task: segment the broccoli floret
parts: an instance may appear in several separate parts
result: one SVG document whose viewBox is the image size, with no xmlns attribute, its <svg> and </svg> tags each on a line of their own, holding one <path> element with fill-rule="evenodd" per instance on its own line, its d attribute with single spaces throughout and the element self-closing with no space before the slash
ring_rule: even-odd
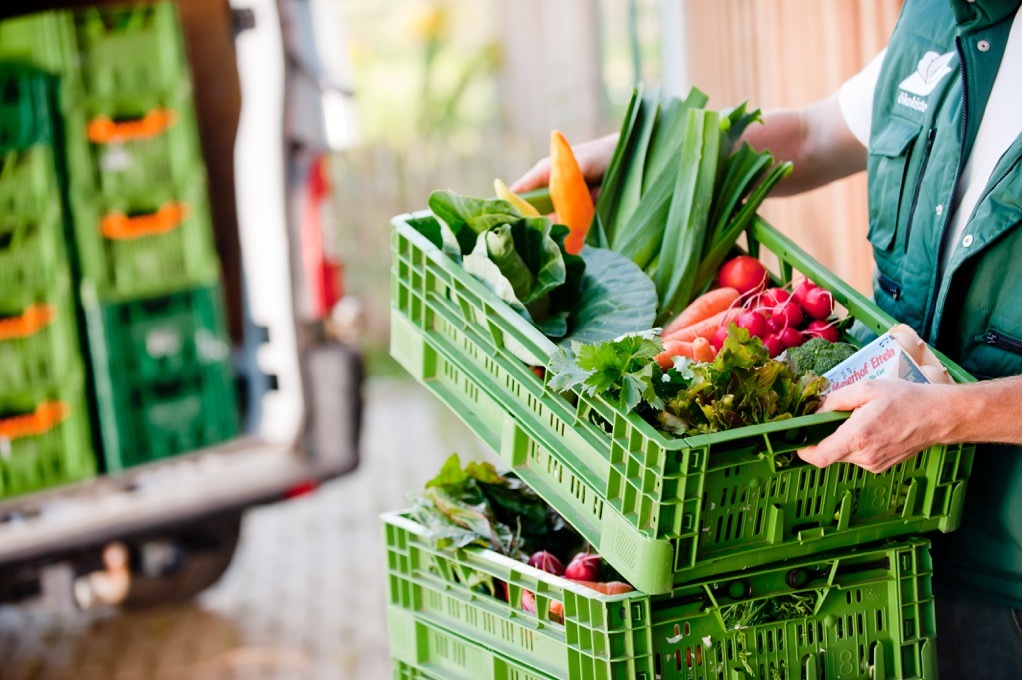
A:
<svg viewBox="0 0 1022 680">
<path fill-rule="evenodd" d="M 857 347 L 848 343 L 840 342 L 832 343 L 823 338 L 813 337 L 798 347 L 787 349 L 787 356 L 800 374 L 811 371 L 817 375 L 822 376 L 858 351 Z"/>
</svg>

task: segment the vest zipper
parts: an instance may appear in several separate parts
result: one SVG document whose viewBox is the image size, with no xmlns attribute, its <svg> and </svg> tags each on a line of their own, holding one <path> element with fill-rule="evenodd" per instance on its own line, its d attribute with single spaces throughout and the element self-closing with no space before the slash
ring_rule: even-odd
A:
<svg viewBox="0 0 1022 680">
<path fill-rule="evenodd" d="M 921 187 L 927 168 L 936 133 L 936 129 L 932 127 L 928 131 L 926 144 L 919 174 L 915 186 L 907 222 L 904 243 L 904 252 L 907 252 L 911 230 L 916 210 Z"/>
<path fill-rule="evenodd" d="M 944 212 L 945 216 L 937 246 L 936 278 L 936 288 L 932 291 L 930 303 L 926 312 L 922 329 L 922 340 L 929 342 L 938 298 L 942 284 L 941 260 L 947 231 L 950 224 L 950 219 L 953 212 L 950 208 Z M 960 74 L 962 85 L 962 121 L 960 139 L 960 150 L 964 150 L 967 136 L 968 114 L 968 96 L 967 77 L 964 53 L 960 36 L 955 38 L 956 50 L 959 58 Z M 960 153 L 952 189 L 952 198 L 959 182 L 964 164 L 964 159 Z"/>
<path fill-rule="evenodd" d="M 891 297 L 893 301 L 897 301 L 899 299 L 901 292 L 900 286 L 884 274 L 878 270 L 877 273 L 877 282 L 879 287 Z"/>
<path fill-rule="evenodd" d="M 1017 354 L 1022 354 L 1022 341 L 1002 333 L 993 329 L 988 329 L 984 335 L 983 340 L 987 345 L 1011 352 Z"/>
</svg>

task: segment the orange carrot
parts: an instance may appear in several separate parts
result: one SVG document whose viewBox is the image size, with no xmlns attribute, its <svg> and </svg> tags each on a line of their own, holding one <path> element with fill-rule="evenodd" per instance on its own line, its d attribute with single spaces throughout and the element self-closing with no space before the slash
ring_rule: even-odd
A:
<svg viewBox="0 0 1022 680">
<path fill-rule="evenodd" d="M 605 595 L 616 595 L 623 594 L 634 591 L 633 587 L 626 583 L 618 581 L 600 582 L 574 580 L 568 579 L 574 583 L 589 588 Z"/>
<path fill-rule="evenodd" d="M 656 360 L 662 369 L 666 371 L 673 366 L 673 357 L 678 356 L 683 356 L 694 359 L 694 352 L 692 343 L 687 341 L 670 341 L 664 343 L 664 350 L 656 356 Z"/>
<path fill-rule="evenodd" d="M 699 336 L 711 340 L 719 327 L 726 326 L 737 318 L 743 310 L 739 307 L 732 307 L 704 320 L 682 329 L 664 337 L 665 342 L 678 340 L 690 342 Z"/>
<path fill-rule="evenodd" d="M 709 341 L 703 337 L 697 337 L 692 341 L 693 353 L 693 359 L 697 362 L 711 362 L 715 357 L 715 352 Z"/>
<path fill-rule="evenodd" d="M 739 290 L 729 287 L 721 287 L 708 292 L 693 300 L 661 333 L 664 338 L 680 330 L 722 312 L 735 305 L 740 295 Z"/>
<path fill-rule="evenodd" d="M 565 241 L 565 251 L 570 254 L 577 254 L 582 250 L 588 230 L 593 219 L 595 210 L 589 189 L 570 146 L 562 134 L 556 130 L 551 133 L 550 155 L 551 165 L 549 184 L 550 197 L 559 221 L 569 228 L 570 232 Z"/>
</svg>

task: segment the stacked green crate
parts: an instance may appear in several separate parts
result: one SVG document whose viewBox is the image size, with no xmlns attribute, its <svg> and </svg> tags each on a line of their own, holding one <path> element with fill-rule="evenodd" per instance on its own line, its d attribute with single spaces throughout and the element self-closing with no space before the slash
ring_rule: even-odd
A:
<svg viewBox="0 0 1022 680">
<path fill-rule="evenodd" d="M 213 445 L 233 437 L 237 431 L 236 407 L 204 168 L 184 44 L 175 5 L 167 1 L 159 4 L 89 9 L 74 13 L 73 22 L 83 100 L 66 110 L 66 145 L 76 245 L 97 401 L 98 422 L 106 467 L 111 471 Z"/>
<path fill-rule="evenodd" d="M 0 499 L 87 478 L 96 473 L 84 395 L 84 373 L 76 322 L 70 263 L 65 246 L 65 223 L 52 103 L 52 79 L 43 73 L 20 64 L 0 63 Z"/>
<path fill-rule="evenodd" d="M 114 470 L 219 443 L 237 434 L 237 419 L 206 181 L 183 37 L 174 2 L 41 13 L 0 25 L 0 55 L 48 69 L 62 78 L 63 147 L 80 299 L 88 328 L 88 346 L 96 401 L 94 409 L 107 470 Z M 138 372 L 134 368 L 149 361 L 155 352 L 163 358 L 181 352 L 175 361 L 151 364 L 160 370 Z M 189 353 L 187 347 L 216 345 L 216 352 Z M 175 345 L 159 342 L 172 335 L 178 338 Z"/>
</svg>

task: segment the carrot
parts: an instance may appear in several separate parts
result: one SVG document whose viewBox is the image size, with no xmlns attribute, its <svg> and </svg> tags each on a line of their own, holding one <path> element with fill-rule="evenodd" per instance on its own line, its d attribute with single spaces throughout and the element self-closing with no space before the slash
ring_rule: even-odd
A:
<svg viewBox="0 0 1022 680">
<path fill-rule="evenodd" d="M 633 587 L 626 583 L 618 581 L 603 582 L 599 582 L 575 580 L 570 581 L 574 583 L 591 589 L 605 595 L 616 595 L 623 594 L 634 591 Z"/>
<path fill-rule="evenodd" d="M 741 294 L 737 289 L 729 287 L 721 287 L 708 292 L 695 299 L 662 331 L 661 335 L 665 337 L 726 310 L 735 304 Z"/>
<path fill-rule="evenodd" d="M 715 357 L 715 352 L 709 341 L 703 337 L 697 337 L 692 341 L 693 351 L 693 359 L 698 362 L 711 362 Z"/>
<path fill-rule="evenodd" d="M 665 343 L 672 341 L 683 341 L 690 342 L 699 336 L 711 340 L 718 328 L 725 326 L 736 319 L 743 310 L 738 307 L 732 307 L 717 314 L 669 335 L 664 336 Z"/>
<path fill-rule="evenodd" d="M 693 343 L 686 341 L 670 341 L 664 343 L 664 350 L 656 356 L 656 360 L 662 369 L 666 371 L 673 366 L 673 357 L 678 356 L 683 356 L 694 359 Z"/>
<path fill-rule="evenodd" d="M 559 131 L 555 130 L 551 134 L 550 154 L 551 166 L 549 185 L 550 197 L 559 220 L 571 231 L 564 241 L 566 253 L 577 254 L 582 250 L 595 210 L 590 192 L 570 145 Z"/>
</svg>

